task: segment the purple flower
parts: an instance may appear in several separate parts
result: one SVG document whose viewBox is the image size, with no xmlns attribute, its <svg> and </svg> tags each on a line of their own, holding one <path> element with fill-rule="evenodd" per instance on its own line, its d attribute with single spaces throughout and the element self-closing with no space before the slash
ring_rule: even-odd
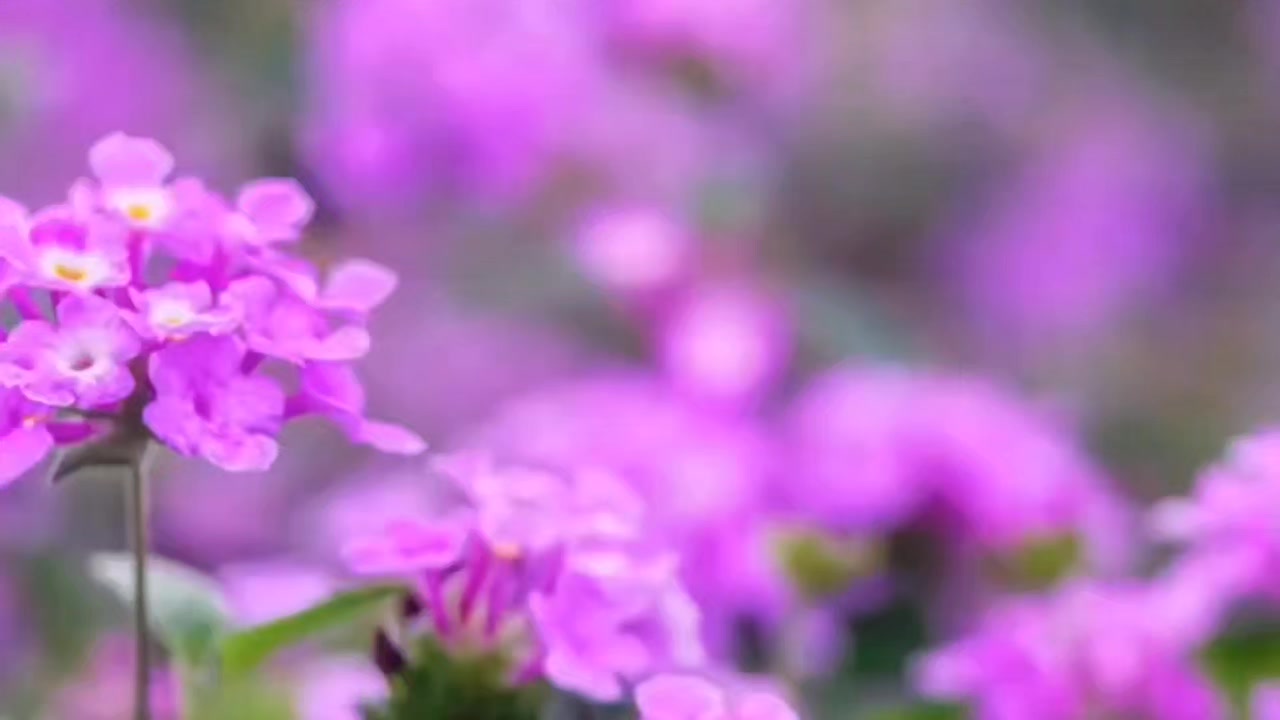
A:
<svg viewBox="0 0 1280 720">
<path fill-rule="evenodd" d="M 314 202 L 298 182 L 287 178 L 272 178 L 253 181 L 242 188 L 236 201 L 238 227 L 245 233 L 241 238 L 250 245 L 268 245 L 279 242 L 293 242 L 299 239 L 304 228 L 314 214 Z"/>
<path fill-rule="evenodd" d="M 115 133 L 97 142 L 88 153 L 93 176 L 72 185 L 69 202 L 30 213 L 13 201 L 0 198 L 0 299 L 10 302 L 22 322 L 10 333 L 0 333 L 0 387 L 16 389 L 35 405 L 62 407 L 70 418 L 89 410 L 101 426 L 44 419 L 49 411 L 24 411 L 4 420 L 14 450 L 11 472 L 27 468 L 46 443 L 45 428 L 57 444 L 81 442 L 112 428 L 139 432 L 127 410 L 146 402 L 144 419 L 153 436 L 182 454 L 203 457 L 228 470 L 266 469 L 277 455 L 276 437 L 286 419 L 284 394 L 274 378 L 303 388 L 288 417 L 313 412 L 331 418 L 358 442 L 402 454 L 422 452 L 423 441 L 405 428 L 364 418 L 364 393 L 350 368 L 313 364 L 357 359 L 368 351 L 367 317 L 396 287 L 396 274 L 367 260 L 341 263 L 320 282 L 317 267 L 287 251 L 311 218 L 314 204 L 295 180 L 259 179 L 242 188 L 234 206 L 194 177 L 170 180 L 175 160 L 157 141 Z M 47 320 L 47 306 L 54 306 L 55 321 Z"/>
<path fill-rule="evenodd" d="M 272 622 L 315 606 L 332 595 L 337 585 L 335 579 L 324 570 L 294 561 L 282 560 L 272 560 L 228 565 L 220 567 L 218 575 L 235 621 L 244 627 Z"/>
<path fill-rule="evenodd" d="M 795 403 L 788 422 L 796 468 L 788 484 L 794 504 L 807 516 L 829 528 L 852 533 L 886 533 L 921 519 L 934 521 L 937 530 L 986 552 L 1013 550 L 1032 540 L 1077 535 L 1089 562 L 1098 569 L 1123 570 L 1128 547 L 1125 508 L 1105 478 L 1066 429 L 1000 387 L 979 380 L 894 369 L 845 367 L 816 378 Z"/>
<path fill-rule="evenodd" d="M 679 582 L 678 562 L 644 521 L 645 507 L 627 486 L 598 471 L 562 472 L 496 461 L 475 451 L 440 458 L 435 469 L 463 492 L 463 503 L 432 518 L 412 519 L 399 517 L 353 535 L 343 551 L 349 565 L 358 572 L 416 577 L 426 627 L 443 646 L 471 653 L 481 647 L 505 654 L 515 669 L 511 682 L 522 683 L 544 676 L 561 687 L 604 701 L 621 699 L 626 684 L 663 668 L 697 667 L 706 661 L 700 638 L 700 613 Z"/>
<path fill-rule="evenodd" d="M 275 436 L 283 420 L 284 393 L 274 381 L 266 377 L 246 375 L 242 370 L 246 352 L 235 339 L 201 336 L 163 349 L 151 358 L 149 375 L 157 396 L 144 410 L 145 423 L 159 439 L 181 454 L 204 458 L 224 469 L 235 471 L 262 470 L 272 465 L 278 451 Z"/>
<path fill-rule="evenodd" d="M 446 569 L 461 561 L 473 526 L 469 515 L 460 515 L 453 518 L 444 518 L 430 522 L 407 518 L 387 521 L 376 533 L 352 537 L 343 549 L 344 561 L 354 572 L 367 575 L 411 575 L 425 571 L 438 571 Z"/>
<path fill-rule="evenodd" d="M 311 362 L 304 366 L 301 372 L 301 393 L 291 401 L 291 411 L 296 414 L 314 412 L 327 417 L 347 433 L 353 442 L 373 447 L 384 452 L 405 455 L 416 455 L 426 450 L 426 444 L 418 435 L 401 426 L 369 419 L 364 416 L 366 401 L 364 390 L 351 366 L 336 363 Z"/>
<path fill-rule="evenodd" d="M 556 685 L 598 701 L 610 702 L 620 699 L 623 693 L 623 678 L 634 677 L 645 671 L 653 662 L 649 649 L 640 638 L 628 632 L 626 610 L 598 596 L 599 588 L 572 576 L 563 580 L 552 595 L 534 595 L 530 600 L 531 617 L 546 648 L 543 663 L 544 672 Z"/>
<path fill-rule="evenodd" d="M 78 190 L 84 201 L 100 203 L 104 208 L 116 214 L 132 227 L 144 229 L 155 229 L 164 226 L 174 212 L 174 201 L 165 182 L 174 169 L 174 159 L 167 149 L 153 139 L 131 137 L 121 133 L 115 133 L 102 139 L 90 149 L 89 160 L 90 166 L 99 184 L 97 188 L 85 186 L 73 189 L 73 203 Z"/>
<path fill-rule="evenodd" d="M 151 289 L 141 291 L 131 288 L 130 295 L 137 312 L 129 317 L 135 328 L 146 337 L 161 340 L 180 340 L 199 333 L 218 335 L 229 333 L 238 326 L 240 319 L 232 309 L 215 304 L 213 294 L 207 282 L 196 281 L 187 283 L 173 282 Z"/>
<path fill-rule="evenodd" d="M 642 207 L 627 207 L 594 214 L 580 231 L 575 248 L 578 263 L 587 276 L 609 289 L 624 292 L 648 292 L 668 286 L 687 270 L 691 241 L 686 230 L 666 214 L 654 209 Z"/>
<path fill-rule="evenodd" d="M 1280 585 L 1277 581 L 1277 571 L 1280 567 L 1280 540 L 1275 531 L 1280 505 L 1280 431 L 1269 430 L 1235 441 L 1225 459 L 1200 476 L 1191 497 L 1163 500 L 1153 511 L 1154 531 L 1164 539 L 1186 544 L 1189 550 L 1187 561 L 1202 567 L 1210 559 L 1226 572 L 1219 583 L 1199 583 L 1207 591 L 1214 589 L 1228 599 L 1258 594 L 1280 599 Z"/>
<path fill-rule="evenodd" d="M 617 496 L 607 516 L 612 525 L 661 534 L 663 547 L 676 550 L 681 558 L 677 571 L 704 614 L 703 636 L 718 656 L 732 653 L 735 623 L 745 614 L 768 621 L 780 618 L 793 597 L 786 579 L 776 562 L 769 542 L 777 517 L 769 482 L 778 458 L 772 440 L 753 421 L 690 400 L 653 378 L 641 374 L 604 373 L 575 382 L 553 385 L 512 402 L 478 433 L 476 444 L 542 467 L 553 467 L 599 485 L 601 494 Z M 634 552 L 620 555 L 598 539 L 581 545 L 571 560 L 588 573 L 611 565 L 632 573 L 641 562 Z M 584 512 L 573 515 L 576 524 L 584 523 Z"/>
<path fill-rule="evenodd" d="M 33 402 L 19 391 L 5 388 L 0 390 L 0 487 L 16 479 L 39 463 L 54 448 L 54 438 L 46 423 L 51 414 L 51 410 Z"/>
<path fill-rule="evenodd" d="M 265 355 L 298 364 L 308 361 L 329 361 L 338 362 L 358 359 L 368 352 L 370 340 L 367 330 L 359 325 L 347 324 L 333 329 L 329 318 L 302 298 L 277 285 L 271 279 L 261 276 L 251 276 L 233 282 L 223 294 L 224 303 L 244 318 L 245 339 L 250 348 Z"/>
<path fill-rule="evenodd" d="M 1161 720 L 1209 720 L 1226 717 L 1225 707 L 1207 678 L 1198 671 L 1194 644 L 1188 641 L 1171 610 L 1177 606 L 1170 587 L 1132 583 L 1113 585 L 1076 584 L 1045 598 L 1014 600 L 989 612 L 971 634 L 925 657 L 916 670 L 917 684 L 930 697 L 971 703 L 977 717 L 999 720 L 1033 716 L 1054 720 L 1085 720 L 1100 714 L 1157 718 Z"/>
<path fill-rule="evenodd" d="M 131 278 L 125 232 L 119 226 L 95 217 L 83 219 L 74 216 L 67 208 L 57 207 L 35 214 L 26 224 L 25 233 L 0 232 L 0 256 L 13 267 L 18 279 L 34 287 L 83 294 L 99 289 L 124 286 Z"/>
<path fill-rule="evenodd" d="M 110 404 L 124 399 L 134 390 L 135 382 L 128 365 L 141 349 L 140 339 L 126 323 L 116 305 L 95 296 L 70 296 L 57 305 L 57 326 L 38 320 L 29 320 L 16 327 L 0 350 L 0 381 L 19 388 L 34 401 L 57 406 L 77 405 L 88 408 Z"/>
<path fill-rule="evenodd" d="M 636 700 L 641 720 L 799 720 L 796 712 L 777 694 L 759 689 L 746 688 L 734 691 L 698 675 L 680 674 L 661 674 L 645 681 L 636 688 Z"/>
<path fill-rule="evenodd" d="M 742 287 L 728 286 L 711 286 L 697 289 L 676 308 L 662 329 L 662 357 L 664 366 L 676 386 L 694 395 L 717 401 L 741 402 L 758 398 L 770 389 L 785 368 L 790 351 L 789 331 L 782 310 L 767 296 Z"/>
</svg>

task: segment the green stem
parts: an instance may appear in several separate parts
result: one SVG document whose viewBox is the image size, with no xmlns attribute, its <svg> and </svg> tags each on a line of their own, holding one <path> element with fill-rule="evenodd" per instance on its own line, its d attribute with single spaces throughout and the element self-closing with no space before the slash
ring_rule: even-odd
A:
<svg viewBox="0 0 1280 720">
<path fill-rule="evenodd" d="M 147 560 L 149 547 L 147 487 L 143 453 L 130 466 L 127 498 L 127 521 L 130 545 L 134 563 L 134 632 L 136 645 L 135 660 L 134 694 L 135 720 L 151 720 L 151 646 L 149 630 L 149 605 Z"/>
</svg>

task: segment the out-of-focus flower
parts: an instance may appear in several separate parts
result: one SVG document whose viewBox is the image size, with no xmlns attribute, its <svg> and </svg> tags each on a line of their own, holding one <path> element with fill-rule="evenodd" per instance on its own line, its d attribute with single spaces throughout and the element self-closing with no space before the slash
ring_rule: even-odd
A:
<svg viewBox="0 0 1280 720">
<path fill-rule="evenodd" d="M 298 714 L 298 720 L 361 720 L 360 707 L 384 699 L 388 694 L 386 679 L 379 674 L 375 668 L 363 661 L 354 659 L 334 659 L 312 663 L 305 668 L 297 694 L 296 710 Z"/>
<path fill-rule="evenodd" d="M 1049 354 L 1089 341 L 1089 334 L 1110 328 L 1162 297 L 1185 258 L 1203 205 L 1206 182 L 1205 155 L 1194 121 L 1174 107 L 1163 107 L 1135 96 L 1129 89 L 1109 87 L 1082 95 L 1071 107 L 1055 112 L 1051 132 L 1045 132 L 1041 146 L 1032 149 L 1024 166 L 998 188 L 976 222 L 964 229 L 954 247 L 960 258 L 959 291 L 982 341 L 1006 353 L 1008 349 L 1047 348 Z"/>
<path fill-rule="evenodd" d="M 474 445 L 544 466 L 566 469 L 581 467 L 605 468 L 627 484 L 647 507 L 647 523 L 681 554 L 683 582 L 704 612 L 704 634 L 713 652 L 720 656 L 732 652 L 735 622 L 746 614 L 776 622 L 791 598 L 784 574 L 774 561 L 769 481 L 778 457 L 770 437 L 750 419 L 691 401 L 655 378 L 639 373 L 602 373 L 579 381 L 554 385 L 515 400 L 475 434 Z"/>
<path fill-rule="evenodd" d="M 284 245 L 296 241 L 311 214 L 311 201 L 294 181 L 269 179 L 248 184 L 234 206 L 190 178 L 168 183 L 174 160 L 158 142 L 117 133 L 101 139 L 89 152 L 95 177 L 75 182 L 68 202 L 30 213 L 11 200 L 0 201 L 0 252 L 7 299 L 23 321 L 0 341 L 0 387 L 3 391 L 0 438 L 6 449 L 0 480 L 11 481 L 55 446 L 86 441 L 114 425 L 119 434 L 155 438 L 182 455 L 203 458 L 226 470 L 265 470 L 277 458 L 276 438 L 285 420 L 307 414 L 327 415 L 359 442 L 400 454 L 421 453 L 423 442 L 406 429 L 364 418 L 363 388 L 342 363 L 358 358 L 368 349 L 367 316 L 394 288 L 394 273 L 366 261 L 340 265 L 325 278 L 310 264 L 285 252 Z M 298 367 L 303 389 L 290 403 L 278 380 L 261 371 L 275 361 Z M 45 320 L 39 296 L 48 293 L 54 320 Z"/>
<path fill-rule="evenodd" d="M 1155 507 L 1152 517 L 1153 530 L 1161 538 L 1186 544 L 1188 552 L 1180 562 L 1193 567 L 1216 569 L 1217 582 L 1204 581 L 1198 584 L 1205 593 L 1219 593 L 1224 604 L 1248 595 L 1259 595 L 1280 599 L 1276 570 L 1280 567 L 1280 540 L 1274 530 L 1280 507 L 1280 431 L 1269 430 L 1242 439 L 1233 444 L 1224 460 L 1211 468 L 1199 479 L 1190 497 L 1166 499 Z"/>
<path fill-rule="evenodd" d="M 665 369 L 676 386 L 693 396 L 720 402 L 742 403 L 759 397 L 771 388 L 784 369 L 790 353 L 789 329 L 782 309 L 768 295 L 742 287 L 711 285 L 695 289 L 671 311 L 662 326 L 661 353 Z"/>
<path fill-rule="evenodd" d="M 166 22 L 166 13 L 148 13 L 133 5 L 105 0 L 69 0 L 52 4 L 40 0 L 13 0 L 0 7 L 0 131 L 0 147 L 7 162 L 0 170 L 0 185 L 12 187 L 19 182 L 29 196 L 42 202 L 53 201 L 66 186 L 66 180 L 83 165 L 81 149 L 105 134 L 118 129 L 165 138 L 203 169 L 226 164 L 228 145 L 209 141 L 224 114 L 225 98 L 197 64 L 177 24 Z M 118 199 L 154 200 L 160 196 L 126 190 Z"/>
<path fill-rule="evenodd" d="M 576 124 L 572 119 L 582 113 L 600 63 L 585 23 L 589 14 L 575 3 L 552 0 L 529 2 L 452 0 L 427 4 L 401 0 L 336 2 L 317 15 L 311 36 L 313 78 L 310 95 L 311 154 L 338 199 L 377 202 L 412 199 L 427 192 L 453 188 L 500 195 L 525 192 L 541 176 L 550 157 Z"/>
<path fill-rule="evenodd" d="M 970 703 L 979 720 L 1010 720 L 1021 717 L 1042 717 L 1048 720 L 1084 720 L 1104 714 L 1167 720 L 1210 720 L 1227 716 L 1224 704 L 1207 678 L 1197 668 L 1194 648 L 1169 610 L 1178 603 L 1164 586 L 1130 583 L 1111 585 L 1078 584 L 1065 587 L 1050 597 L 1013 600 L 991 611 L 973 633 L 926 656 L 917 668 L 916 678 L 919 689 L 930 697 Z"/>
<path fill-rule="evenodd" d="M 750 688 L 732 689 L 697 675 L 673 674 L 662 674 L 645 681 L 636 688 L 636 700 L 642 720 L 798 720 L 798 715 L 782 698 L 771 692 Z"/>
<path fill-rule="evenodd" d="M 575 248 L 578 262 L 586 275 L 609 290 L 624 293 L 648 293 L 668 287 L 686 271 L 691 249 L 687 230 L 675 219 L 657 209 L 637 207 L 600 211 L 587 221 L 579 234 Z"/>
<path fill-rule="evenodd" d="M 218 576 L 225 593 L 235 622 L 247 626 L 271 622 L 315 606 L 333 593 L 337 586 L 335 578 L 322 568 L 290 560 L 271 560 L 267 561 L 245 562 L 226 565 L 219 569 Z"/>
<path fill-rule="evenodd" d="M 992 553 L 1013 550 L 1025 543 L 1069 535 L 1078 537 L 1091 568 L 1122 570 L 1128 553 L 1124 504 L 1068 432 L 1000 388 L 979 380 L 892 369 L 847 367 L 832 371 L 812 382 L 793 407 L 788 425 L 796 467 L 787 484 L 795 507 L 825 527 L 856 534 L 887 533 L 918 521 L 934 520 L 934 531 Z"/>
<path fill-rule="evenodd" d="M 699 614 L 678 583 L 676 555 L 655 542 L 656 535 L 643 522 L 645 508 L 630 489 L 609 474 L 585 469 L 572 474 L 492 461 L 487 455 L 467 453 L 440 459 L 436 469 L 457 486 L 467 502 L 443 516 L 389 522 L 381 528 L 352 537 L 345 553 L 353 570 L 367 574 L 405 577 L 417 583 L 419 600 L 434 639 L 452 653 L 496 653 L 507 661 L 514 684 L 544 677 L 559 686 L 601 701 L 619 700 L 625 683 L 662 669 L 697 666 L 704 661 L 697 627 Z"/>
</svg>

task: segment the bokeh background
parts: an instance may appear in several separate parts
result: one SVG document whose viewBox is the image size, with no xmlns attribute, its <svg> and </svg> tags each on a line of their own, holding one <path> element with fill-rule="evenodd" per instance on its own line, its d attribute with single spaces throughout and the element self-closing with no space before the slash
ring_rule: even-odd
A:
<svg viewBox="0 0 1280 720">
<path fill-rule="evenodd" d="M 584 453 L 632 438 L 663 485 L 662 501 L 689 526 L 716 516 L 716 542 L 754 542 L 755 520 L 772 512 L 745 501 L 744 483 L 782 483 L 793 496 L 775 502 L 787 524 L 815 521 L 806 509 L 889 490 L 858 486 L 882 459 L 852 454 L 813 474 L 806 467 L 819 451 L 783 428 L 830 420 L 842 411 L 813 399 L 815 378 L 839 362 L 977 378 L 1068 430 L 1105 476 L 1119 515 L 1184 489 L 1231 437 L 1275 419 L 1280 403 L 1280 2 L 1257 0 L 5 0 L 0 3 L 0 191 L 33 204 L 56 201 L 96 138 L 115 130 L 158 138 L 176 152 L 180 168 L 226 188 L 255 175 L 298 176 L 320 208 L 304 249 L 317 260 L 359 254 L 397 268 L 402 286 L 374 323 L 375 349 L 363 368 L 375 414 L 405 422 L 442 450 L 476 438 Z M 266 476 L 229 476 L 197 465 L 163 462 L 154 517 L 159 552 L 204 568 L 224 581 L 246 622 L 303 607 L 344 582 L 334 554 L 341 533 L 386 509 L 424 501 L 416 468 L 353 450 L 325 428 L 294 427 L 278 467 Z M 0 491 L 0 715 L 94 720 L 122 718 L 128 687 L 124 613 L 83 578 L 86 553 L 123 544 L 118 487 L 107 480 L 51 487 L 32 477 Z M 910 656 L 947 633 L 937 607 L 957 612 L 973 599 L 944 583 L 920 597 L 893 593 L 807 632 L 758 632 L 747 584 L 712 587 L 720 645 L 736 657 L 793 656 L 824 669 L 800 680 L 814 717 L 867 718 L 910 697 L 904 677 Z M 363 682 L 358 657 L 314 657 L 280 668 L 267 686 L 246 691 L 278 717 L 343 718 L 315 691 Z M 974 433 L 975 455 L 1016 467 L 1021 425 L 1005 431 L 985 410 L 905 400 L 907 407 Z M 1096 550 L 1103 564 L 1148 564 L 1152 554 L 1120 540 Z M 993 517 L 1018 503 L 988 484 L 977 489 Z M 886 402 L 882 392 L 848 388 L 861 407 Z M 838 524 L 863 528 L 857 499 Z"/>
</svg>

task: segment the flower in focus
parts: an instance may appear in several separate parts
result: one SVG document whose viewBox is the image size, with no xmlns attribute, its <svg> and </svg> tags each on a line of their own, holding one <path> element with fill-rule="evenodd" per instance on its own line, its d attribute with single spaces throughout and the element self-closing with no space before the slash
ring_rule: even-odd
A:
<svg viewBox="0 0 1280 720">
<path fill-rule="evenodd" d="M 101 139 L 88 153 L 95 179 L 75 183 L 68 202 L 30 213 L 11 199 L 0 202 L 0 255 L 4 294 L 22 321 L 0 341 L 0 439 L 6 450 L 0 479 L 11 480 L 35 464 L 56 445 L 82 442 L 114 429 L 125 436 L 149 435 L 181 454 L 205 459 L 226 470 L 264 470 L 276 460 L 278 434 L 286 420 L 312 413 L 332 418 L 358 442 L 409 455 L 423 450 L 422 441 L 405 428 L 365 419 L 363 392 L 346 362 L 362 356 L 368 347 L 367 316 L 395 287 L 395 274 L 368 261 L 348 261 L 323 279 L 310 263 L 286 253 L 281 244 L 296 241 L 311 214 L 311 201 L 295 181 L 262 179 L 245 186 L 235 207 L 190 177 L 169 181 L 175 161 L 157 141 L 116 133 Z M 292 402 L 279 383 L 277 370 L 292 367 L 304 387 Z"/>
</svg>

